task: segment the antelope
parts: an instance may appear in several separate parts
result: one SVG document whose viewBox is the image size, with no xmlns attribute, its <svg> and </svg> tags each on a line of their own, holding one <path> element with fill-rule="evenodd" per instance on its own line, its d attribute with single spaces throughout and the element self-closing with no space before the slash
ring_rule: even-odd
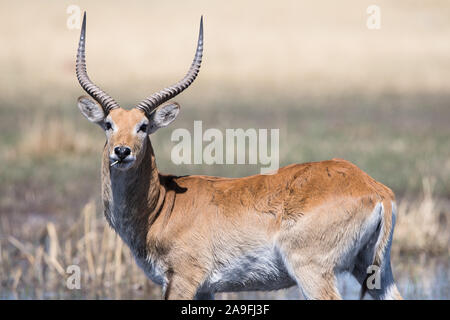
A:
<svg viewBox="0 0 450 320">
<path fill-rule="evenodd" d="M 391 272 L 390 251 L 396 217 L 395 196 L 389 188 L 376 181 L 352 163 L 341 159 L 290 165 L 279 169 L 272 174 L 262 174 L 239 178 L 216 177 L 199 175 L 183 176 L 166 175 L 158 171 L 150 136 L 159 129 L 168 126 L 178 115 L 181 107 L 175 102 L 162 105 L 189 87 L 198 75 L 203 55 L 203 17 L 201 18 L 197 47 L 192 65 L 182 80 L 150 96 L 131 109 L 122 109 L 108 94 L 93 83 L 87 76 L 85 54 L 86 18 L 84 14 L 76 61 L 76 74 L 81 87 L 92 97 L 82 96 L 78 98 L 78 108 L 87 119 L 99 125 L 106 134 L 101 171 L 104 214 L 109 224 L 129 247 L 138 265 L 152 281 L 161 286 L 164 299 L 213 299 L 215 293 L 255 290 L 275 290 L 297 285 L 307 299 L 341 299 L 336 283 L 338 274 L 349 271 L 362 285 L 362 297 L 367 291 L 374 299 L 402 299 Z M 373 265 L 379 269 L 379 287 L 369 286 L 367 268 Z"/>
</svg>

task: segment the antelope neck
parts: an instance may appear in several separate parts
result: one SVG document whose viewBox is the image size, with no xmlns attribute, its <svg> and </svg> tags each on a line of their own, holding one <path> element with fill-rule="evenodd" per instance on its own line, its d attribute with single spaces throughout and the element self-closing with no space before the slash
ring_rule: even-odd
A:
<svg viewBox="0 0 450 320">
<path fill-rule="evenodd" d="M 136 256 L 145 256 L 146 252 L 146 239 L 148 231 L 158 215 L 164 202 L 166 193 L 165 188 L 161 185 L 154 154 L 150 141 L 149 139 L 145 146 L 144 155 L 139 164 L 125 171 L 121 171 L 110 167 L 109 156 L 106 145 L 104 151 L 102 165 L 102 194 L 104 205 L 105 215 L 109 223 L 116 231 L 132 250 Z"/>
</svg>

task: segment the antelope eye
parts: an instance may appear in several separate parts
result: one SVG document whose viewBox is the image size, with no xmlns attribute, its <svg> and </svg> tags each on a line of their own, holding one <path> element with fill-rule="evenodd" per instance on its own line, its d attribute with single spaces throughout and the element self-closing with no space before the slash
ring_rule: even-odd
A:
<svg viewBox="0 0 450 320">
<path fill-rule="evenodd" d="M 147 127 L 148 125 L 144 123 L 145 124 L 143 124 L 140 126 L 138 131 L 146 132 L 147 131 Z"/>
<path fill-rule="evenodd" d="M 105 122 L 105 126 L 106 130 L 110 130 L 112 127 L 111 123 L 109 122 Z"/>
</svg>

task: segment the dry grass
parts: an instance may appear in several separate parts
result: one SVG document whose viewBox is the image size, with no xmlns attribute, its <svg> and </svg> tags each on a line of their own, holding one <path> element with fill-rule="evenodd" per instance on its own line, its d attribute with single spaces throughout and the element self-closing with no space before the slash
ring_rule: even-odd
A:
<svg viewBox="0 0 450 320">
<path fill-rule="evenodd" d="M 66 282 L 70 274 L 66 273 L 68 265 L 79 265 L 81 272 L 81 289 L 86 298 L 92 298 L 104 289 L 116 289 L 125 286 L 125 292 L 134 290 L 137 297 L 140 293 L 145 294 L 147 298 L 156 297 L 159 290 L 152 286 L 134 262 L 129 250 L 106 223 L 103 217 L 97 214 L 94 202 L 89 202 L 83 209 L 79 219 L 72 224 L 63 223 L 57 224 L 51 222 L 41 225 L 35 221 L 29 221 L 18 230 L 13 227 L 6 216 L 1 216 L 0 261 L 0 275 L 2 290 L 23 298 L 44 298 L 54 292 L 54 298 L 76 298 L 79 293 L 75 290 L 68 289 Z M 105 294 L 102 298 L 121 298 L 113 293 Z"/>
<path fill-rule="evenodd" d="M 17 159 L 23 157 L 44 158 L 50 155 L 64 155 L 69 156 L 73 154 L 84 154 L 87 152 L 93 152 L 98 151 L 98 148 L 86 132 L 76 129 L 74 123 L 66 120 L 58 119 L 43 120 L 39 119 L 34 119 L 32 124 L 28 126 L 26 130 L 21 130 L 21 135 L 19 141 L 15 146 L 9 150 L 11 152 L 6 156 L 11 159 Z"/>
<path fill-rule="evenodd" d="M 366 28 L 366 9 L 371 3 L 366 1 L 352 0 L 344 4 L 328 0 L 310 2 L 292 1 L 240 1 L 214 2 L 202 0 L 190 2 L 156 1 L 111 2 L 107 1 L 76 1 L 81 8 L 88 11 L 88 30 L 87 43 L 88 67 L 94 80 L 121 102 L 135 102 L 157 88 L 172 82 L 183 74 L 193 55 L 200 13 L 205 16 L 205 58 L 200 79 L 188 96 L 211 102 L 231 96 L 251 100 L 257 95 L 269 96 L 284 95 L 300 97 L 305 94 L 319 96 L 358 91 L 370 94 L 386 91 L 408 93 L 426 92 L 437 93 L 450 91 L 448 80 L 450 45 L 447 40 L 450 29 L 448 2 L 438 0 L 420 1 L 376 1 L 382 11 L 382 28 L 375 32 Z M 37 2 L 2 0 L 2 6 L 7 7 L 0 15 L 0 35 L 6 45 L 0 53 L 2 100 L 19 100 L 31 96 L 40 99 L 45 95 L 45 105 L 56 99 L 72 99 L 79 91 L 73 71 L 77 40 L 79 30 L 69 30 L 66 26 L 68 2 L 44 0 Z M 28 108 L 39 108 L 38 104 L 30 104 Z M 40 11 L 39 19 L 34 15 Z"/>
<path fill-rule="evenodd" d="M 450 212 L 447 206 L 433 197 L 433 179 L 426 177 L 423 181 L 423 196 L 416 200 L 408 201 L 404 200 L 400 202 L 398 209 L 398 219 L 397 226 L 395 230 L 395 242 L 393 248 L 394 254 L 414 254 L 419 255 L 425 253 L 431 255 L 441 255 L 444 257 L 450 257 Z"/>
</svg>

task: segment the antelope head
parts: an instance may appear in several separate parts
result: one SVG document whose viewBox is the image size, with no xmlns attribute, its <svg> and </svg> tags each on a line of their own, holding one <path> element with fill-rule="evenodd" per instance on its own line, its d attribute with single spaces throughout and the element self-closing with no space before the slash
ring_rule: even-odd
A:
<svg viewBox="0 0 450 320">
<path fill-rule="evenodd" d="M 108 152 L 111 167 L 121 170 L 126 170 L 140 163 L 142 159 L 149 141 L 147 137 L 158 129 L 169 125 L 179 113 L 180 107 L 177 103 L 171 103 L 161 106 L 165 102 L 173 98 L 187 88 L 197 77 L 201 65 L 203 46 L 203 27 L 202 18 L 200 22 L 200 29 L 195 56 L 191 66 L 185 77 L 177 83 L 151 95 L 130 110 L 123 109 L 108 94 L 93 83 L 89 78 L 86 71 L 85 50 L 86 24 L 86 13 L 84 13 L 82 26 L 77 55 L 76 68 L 77 78 L 81 86 L 90 96 L 82 96 L 78 98 L 78 106 L 82 114 L 90 121 L 99 125 L 105 132 L 107 140 L 105 148 Z"/>
</svg>

